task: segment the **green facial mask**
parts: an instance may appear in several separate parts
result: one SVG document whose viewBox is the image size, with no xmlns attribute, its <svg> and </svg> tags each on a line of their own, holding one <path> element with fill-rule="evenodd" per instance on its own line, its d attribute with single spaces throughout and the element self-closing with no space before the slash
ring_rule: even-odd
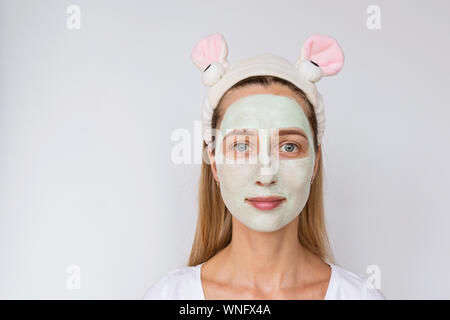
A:
<svg viewBox="0 0 450 320">
<path fill-rule="evenodd" d="M 269 232 L 278 230 L 289 223 L 300 214 L 308 199 L 310 190 L 310 182 L 314 172 L 315 156 L 312 131 L 302 107 L 294 98 L 272 94 L 255 94 L 238 99 L 228 107 L 222 120 L 215 150 L 216 167 L 220 184 L 221 195 L 230 213 L 242 223 L 254 231 Z M 300 131 L 306 136 L 300 156 L 294 157 L 279 156 L 278 129 L 280 134 L 289 128 Z M 232 130 L 248 129 L 247 134 L 252 133 L 256 136 L 247 136 L 249 141 L 244 141 L 242 133 L 234 145 L 229 143 L 233 138 L 222 139 Z M 266 206 L 261 203 L 247 200 L 270 196 L 284 198 L 276 207 Z M 282 155 L 287 155 L 292 148 L 292 143 L 282 147 Z M 280 147 L 283 142 L 280 136 Z M 230 162 L 230 153 L 233 157 Z"/>
</svg>

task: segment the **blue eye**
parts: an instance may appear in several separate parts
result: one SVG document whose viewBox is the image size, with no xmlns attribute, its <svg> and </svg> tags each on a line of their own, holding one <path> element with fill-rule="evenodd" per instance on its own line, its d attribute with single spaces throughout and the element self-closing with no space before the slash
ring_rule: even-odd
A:
<svg viewBox="0 0 450 320">
<path fill-rule="evenodd" d="M 286 147 L 284 151 L 289 153 L 297 150 L 295 148 L 299 149 L 297 148 L 299 147 L 294 144 L 292 143 L 287 143 L 282 146 L 282 150 L 285 146 Z"/>
<path fill-rule="evenodd" d="M 243 143 L 237 143 L 232 147 L 239 152 L 244 152 L 248 151 L 248 147 L 249 147 L 247 144 Z"/>
</svg>

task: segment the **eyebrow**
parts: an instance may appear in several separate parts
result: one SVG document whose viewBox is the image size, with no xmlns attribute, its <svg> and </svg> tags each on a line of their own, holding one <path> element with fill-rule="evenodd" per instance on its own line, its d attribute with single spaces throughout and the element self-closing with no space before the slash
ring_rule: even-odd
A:
<svg viewBox="0 0 450 320">
<path fill-rule="evenodd" d="M 239 135 L 256 136 L 257 134 L 258 133 L 254 131 L 257 129 L 235 129 L 226 134 L 224 138 L 225 138 L 231 135 Z"/>
<path fill-rule="evenodd" d="M 303 136 L 306 140 L 307 138 L 307 137 L 305 133 L 302 130 L 298 129 L 280 129 L 279 136 L 288 135 L 298 135 Z"/>
<path fill-rule="evenodd" d="M 257 129 L 235 129 L 227 133 L 225 137 L 227 137 L 231 135 L 242 135 L 251 136 L 255 136 L 258 134 L 254 131 Z M 290 135 L 298 135 L 302 136 L 306 139 L 308 138 L 307 137 L 303 131 L 299 129 L 289 128 L 287 129 L 280 129 L 279 132 L 279 136 Z"/>
</svg>

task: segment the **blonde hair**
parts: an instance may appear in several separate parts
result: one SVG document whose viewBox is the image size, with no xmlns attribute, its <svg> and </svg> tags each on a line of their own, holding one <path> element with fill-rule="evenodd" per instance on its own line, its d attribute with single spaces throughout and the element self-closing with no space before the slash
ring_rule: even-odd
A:
<svg viewBox="0 0 450 320">
<path fill-rule="evenodd" d="M 232 236 L 232 221 L 231 216 L 224 203 L 219 188 L 216 184 L 210 165 L 202 160 L 202 164 L 199 183 L 199 193 L 198 220 L 194 240 L 188 262 L 188 266 L 194 266 L 207 261 L 230 243 Z M 298 239 L 302 246 L 323 260 L 330 263 L 334 262 L 326 230 L 324 214 L 323 195 L 323 171 L 322 156 L 320 156 L 317 170 L 307 202 L 299 217 L 298 230 Z M 276 83 L 286 85 L 302 98 L 306 105 L 306 114 L 314 134 L 314 150 L 319 153 L 317 142 L 317 121 L 311 104 L 302 90 L 286 80 L 272 76 L 253 76 L 240 81 L 230 88 L 223 96 L 214 112 L 211 125 L 215 129 L 219 120 L 223 116 L 222 105 L 223 98 L 232 90 L 255 84 L 266 86 Z M 203 141 L 203 152 L 208 147 Z"/>
</svg>

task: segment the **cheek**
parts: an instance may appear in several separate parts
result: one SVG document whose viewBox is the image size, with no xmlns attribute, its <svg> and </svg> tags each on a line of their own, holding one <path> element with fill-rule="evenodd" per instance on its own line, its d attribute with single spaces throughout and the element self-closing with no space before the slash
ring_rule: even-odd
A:
<svg viewBox="0 0 450 320">
<path fill-rule="evenodd" d="M 221 164 L 217 166 L 217 172 L 221 186 L 222 188 L 226 188 L 237 192 L 241 188 L 245 187 L 253 182 L 255 175 L 256 166 L 254 166 L 247 164 Z"/>
<path fill-rule="evenodd" d="M 283 185 L 292 190 L 304 191 L 305 188 L 309 187 L 311 178 L 313 174 L 314 169 L 314 165 L 313 157 L 308 158 L 292 160 L 282 160 L 280 166 L 279 171 L 280 177 L 283 181 Z"/>
</svg>

